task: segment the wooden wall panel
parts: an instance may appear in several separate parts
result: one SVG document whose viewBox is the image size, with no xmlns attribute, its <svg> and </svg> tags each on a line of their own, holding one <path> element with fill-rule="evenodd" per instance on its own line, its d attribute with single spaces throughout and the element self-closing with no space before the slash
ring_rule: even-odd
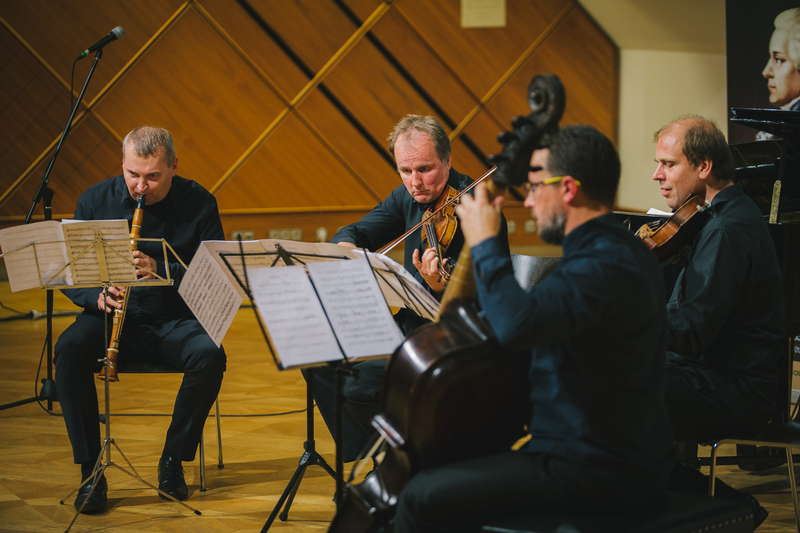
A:
<svg viewBox="0 0 800 533">
<path fill-rule="evenodd" d="M 313 241 L 315 228 L 327 221 L 331 235 L 341 223 L 357 219 L 401 182 L 386 149 L 386 137 L 398 119 L 409 112 L 438 115 L 453 138 L 453 163 L 457 170 L 478 178 L 489 168 L 485 157 L 498 152 L 497 133 L 510 127 L 512 116 L 528 113 L 526 89 L 531 78 L 539 72 L 554 72 L 563 79 L 568 93 L 565 122 L 587 122 L 615 138 L 617 107 L 617 49 L 574 0 L 507 0 L 507 28 L 460 29 L 460 0 L 397 0 L 385 3 L 378 0 L 144 0 L 132 2 L 30 0 L 25 2 L 0 2 L 0 44 L 7 53 L 0 65 L 0 117 L 5 125 L 0 134 L 0 227 L 21 223 L 68 116 L 70 68 L 77 54 L 118 25 L 125 29 L 125 38 L 106 47 L 71 133 L 51 176 L 56 196 L 53 216 L 69 216 L 81 192 L 92 184 L 120 172 L 120 140 L 135 125 L 153 123 L 169 128 L 176 140 L 181 175 L 196 180 L 217 195 L 226 231 L 249 229 L 266 238 L 269 228 L 302 227 L 304 238 Z M 93 55 L 79 62 L 74 83 L 80 88 L 92 62 Z M 513 243 L 537 242 L 533 235 L 514 234 Z M 359 28 L 368 19 L 372 25 L 368 34 Z M 519 205 L 508 212 L 525 215 Z"/>
<path fill-rule="evenodd" d="M 246 2 L 272 27 L 298 58 L 316 74 L 351 36 L 357 28 L 345 15 L 334 1 L 306 0 L 296 0 L 279 2 L 247 0 Z"/>
<path fill-rule="evenodd" d="M 381 199 L 369 194 L 342 165 L 300 121 L 296 116 L 290 115 L 242 167 L 235 177 L 235 181 L 217 190 L 217 197 L 221 206 L 235 206 L 239 208 L 254 208 L 258 207 L 285 208 L 356 205 L 371 206 Z M 319 180 L 319 169 L 325 169 L 326 174 L 335 176 L 335 181 L 327 185 Z M 252 176 L 252 180 L 243 177 Z"/>
<path fill-rule="evenodd" d="M 330 146 L 330 149 L 340 157 L 351 171 L 353 177 L 363 183 L 363 187 L 378 201 L 386 197 L 399 182 L 399 178 L 395 171 L 394 164 L 387 160 L 388 155 L 386 135 L 376 138 L 368 136 L 379 144 L 380 150 L 371 144 L 369 139 L 362 135 L 350 121 L 337 111 L 329 99 L 317 90 L 299 107 L 298 111 L 306 120 L 310 122 Z M 323 180 L 320 184 L 322 188 L 334 186 L 336 180 Z M 318 175 L 322 170 L 313 168 L 307 175 Z"/>
<path fill-rule="evenodd" d="M 441 109 L 450 120 L 440 116 L 444 125 L 450 129 L 455 127 L 458 119 L 464 116 L 478 103 L 478 99 L 442 59 L 430 45 L 397 9 L 391 11 L 381 18 L 371 32 L 376 45 L 384 47 L 388 53 L 401 67 Z"/>
<path fill-rule="evenodd" d="M 143 123 L 163 125 L 180 141 L 179 174 L 196 181 L 210 189 L 221 176 L 285 106 L 279 99 L 206 22 L 196 11 L 188 10 L 153 47 L 149 49 L 96 109 L 97 114 L 109 117 L 108 124 L 123 136 L 135 126 Z M 197 50 L 203 50 L 202 56 L 198 56 Z"/>
<path fill-rule="evenodd" d="M 592 31 L 594 24 L 585 12 L 579 7 L 570 12 L 561 25 L 556 28 L 551 35 L 530 57 L 519 70 L 487 105 L 487 111 L 498 117 L 511 117 L 529 112 L 526 102 L 528 85 L 535 74 L 543 72 L 556 73 L 564 85 L 566 93 L 566 105 L 562 124 L 582 123 L 594 126 L 616 141 L 617 93 L 618 65 L 616 48 L 600 32 Z M 574 35 L 584 35 L 582 39 L 576 40 Z M 510 124 L 510 118 L 506 118 L 506 124 Z"/>
<path fill-rule="evenodd" d="M 117 26 L 122 26 L 125 32 L 124 37 L 105 50 L 85 97 L 87 103 L 93 99 L 158 30 L 184 3 L 180 0 L 166 0 L 139 2 L 112 2 L 97 0 L 75 2 L 46 0 L 4 1 L 0 7 L 0 16 L 34 49 L 65 83 L 69 83 L 72 64 L 81 52 L 99 40 Z M 75 77 L 78 92 L 89 70 L 94 54 L 79 61 Z"/>
<path fill-rule="evenodd" d="M 260 24 L 264 24 L 271 30 L 270 23 L 275 24 L 275 20 L 271 21 L 259 16 L 259 20 L 254 19 L 247 11 L 236 6 L 232 0 L 204 0 L 198 5 L 198 9 L 219 25 L 238 49 L 242 50 L 253 63 L 258 72 L 262 72 L 275 91 L 287 103 L 306 85 L 312 76 L 307 76 L 297 64 L 282 50 L 280 46 L 265 30 Z"/>
<path fill-rule="evenodd" d="M 571 8 L 575 3 L 561 0 L 507 1 L 507 24 L 506 28 L 460 29 L 460 0 L 443 0 L 430 4 L 423 0 L 413 0 L 396 3 L 397 10 L 430 44 L 460 79 L 464 81 L 473 93 L 482 97 L 511 66 L 517 59 L 563 10 Z"/>
<path fill-rule="evenodd" d="M 60 218 L 72 216 L 77 199 L 84 190 L 94 183 L 100 180 L 100 176 L 110 177 L 121 173 L 121 151 L 120 142 L 101 122 L 91 115 L 87 115 L 85 119 L 74 126 L 68 141 L 61 150 L 50 177 L 50 188 L 54 191 L 53 208 L 53 218 Z M 3 205 L 3 212 L 24 218 L 30 207 L 37 188 L 49 162 L 49 158 L 45 158 L 31 171 L 31 179 L 27 180 L 9 202 Z M 43 212 L 40 205 L 35 213 L 41 216 Z"/>
<path fill-rule="evenodd" d="M 21 175 L 42 153 L 64 127 L 69 116 L 69 95 L 55 77 L 4 27 L 0 27 L 0 47 L 4 52 L 4 59 L 0 68 L 0 137 L 0 155 L 4 178 L 2 185 L 9 187 L 13 179 Z"/>
</svg>

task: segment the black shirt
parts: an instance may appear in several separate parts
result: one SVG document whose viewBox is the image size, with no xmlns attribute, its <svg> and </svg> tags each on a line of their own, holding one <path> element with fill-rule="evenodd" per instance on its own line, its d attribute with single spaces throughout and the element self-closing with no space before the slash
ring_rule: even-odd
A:
<svg viewBox="0 0 800 533">
<path fill-rule="evenodd" d="M 650 501 L 664 490 L 674 459 L 672 433 L 664 396 L 665 351 L 664 347 L 665 299 L 663 285 L 655 255 L 610 214 L 587 221 L 570 232 L 563 241 L 563 257 L 555 271 L 527 292 L 515 280 L 510 259 L 505 257 L 496 238 L 489 239 L 472 248 L 479 299 L 487 320 L 502 344 L 512 349 L 531 349 L 532 359 L 529 373 L 532 416 L 528 429 L 532 437 L 522 450 L 550 454 L 585 467 L 601 476 L 621 500 L 634 504 Z"/>
<path fill-rule="evenodd" d="M 770 417 L 778 397 L 778 362 L 782 354 L 781 339 L 784 333 L 785 313 L 781 274 L 774 246 L 761 212 L 737 183 L 718 192 L 711 203 L 709 219 L 692 244 L 686 259 L 687 264 L 679 276 L 667 306 L 668 328 L 667 340 L 668 364 L 693 368 L 715 386 L 717 396 L 741 416 L 756 414 L 765 421 Z"/>
<path fill-rule="evenodd" d="M 188 265 L 201 242 L 207 240 L 224 240 L 224 234 L 215 197 L 198 183 L 174 175 L 170 189 L 165 199 L 155 204 L 144 206 L 140 238 L 164 238 L 184 263 Z M 126 320 L 156 321 L 160 322 L 180 318 L 193 318 L 192 313 L 177 292 L 185 270 L 167 248 L 167 257 L 171 276 L 174 281 L 174 286 L 134 287 L 129 296 Z M 74 216 L 75 220 L 101 220 L 126 219 L 130 227 L 136 205 L 128 190 L 123 176 L 119 175 L 96 184 L 85 191 L 78 200 Z M 100 288 L 63 290 L 64 294 L 77 305 L 89 312 L 102 314 L 97 305 Z M 163 250 L 160 242 L 138 241 L 138 249 L 155 260 L 158 264 L 157 272 L 161 277 L 166 275 Z"/>
</svg>

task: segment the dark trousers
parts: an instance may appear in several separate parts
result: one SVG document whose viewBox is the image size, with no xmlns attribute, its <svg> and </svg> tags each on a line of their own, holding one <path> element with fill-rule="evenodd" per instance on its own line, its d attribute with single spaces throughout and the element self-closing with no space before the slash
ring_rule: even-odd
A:
<svg viewBox="0 0 800 533">
<path fill-rule="evenodd" d="M 341 446 L 343 462 L 354 461 L 375 432 L 370 420 L 379 412 L 384 371 L 387 359 L 381 358 L 353 364 L 354 375 L 344 375 L 342 394 L 343 429 Z M 314 372 L 313 395 L 320 413 L 333 436 L 335 425 L 335 389 L 336 367 L 331 365 L 301 370 L 307 380 L 309 371 Z"/>
<path fill-rule="evenodd" d="M 675 441 L 690 440 L 701 442 L 724 436 L 736 436 L 745 437 L 753 435 L 762 429 L 769 419 L 771 413 L 767 411 L 760 411 L 743 400 L 734 405 L 723 400 L 718 393 L 716 384 L 708 379 L 705 375 L 693 369 L 667 364 L 665 377 L 666 401 L 672 424 Z"/>
<path fill-rule="evenodd" d="M 586 468 L 546 454 L 505 451 L 476 458 L 455 462 L 425 470 L 414 476 L 401 493 L 394 521 L 394 533 L 449 532 L 467 533 L 480 531 L 481 526 L 496 520 L 516 516 L 565 512 L 576 513 L 587 513 L 612 510 L 621 506 L 620 501 L 603 481 Z"/>
<path fill-rule="evenodd" d="M 226 357 L 223 347 L 218 349 L 197 320 L 180 319 L 158 324 L 142 324 L 126 319 L 120 338 L 118 361 L 129 359 L 142 359 L 165 363 L 185 373 L 174 406 L 172 420 L 167 432 L 164 454 L 186 461 L 193 460 L 202 435 L 203 426 L 219 392 L 226 365 Z M 60 336 L 55 347 L 55 378 L 58 397 L 72 447 L 75 464 L 96 460 L 101 450 L 101 441 L 96 383 L 96 373 L 102 368 L 99 360 L 105 356 L 106 350 L 104 328 L 108 323 L 100 316 L 84 313 Z M 125 384 L 113 384 L 110 389 L 122 388 Z"/>
</svg>

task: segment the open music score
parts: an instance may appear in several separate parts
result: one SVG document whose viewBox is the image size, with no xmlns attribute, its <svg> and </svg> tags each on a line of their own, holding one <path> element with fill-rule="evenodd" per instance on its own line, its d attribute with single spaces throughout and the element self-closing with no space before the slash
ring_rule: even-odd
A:
<svg viewBox="0 0 800 533">
<path fill-rule="evenodd" d="M 127 220 L 104 220 L 82 221 L 68 219 L 63 221 L 44 221 L 0 230 L 0 243 L 9 276 L 10 288 L 12 292 L 33 288 L 51 288 L 55 285 L 74 286 L 94 285 L 96 281 L 103 278 L 124 282 L 135 282 L 136 278 Z M 96 236 L 102 241 L 102 247 L 96 246 Z M 102 261 L 98 261 L 98 252 L 103 253 Z M 106 271 L 100 272 L 102 266 Z"/>
<path fill-rule="evenodd" d="M 392 353 L 403 340 L 402 334 L 394 321 L 366 258 L 352 261 L 338 261 L 310 263 L 305 268 L 301 266 L 289 266 L 281 268 L 257 267 L 248 270 L 252 293 L 271 340 L 275 354 L 282 368 L 288 368 L 342 360 L 384 355 Z"/>
<path fill-rule="evenodd" d="M 241 304 L 248 296 L 244 289 L 246 278 L 261 319 L 268 330 L 265 335 L 280 368 L 285 368 L 353 358 L 388 355 L 401 343 L 403 337 L 391 316 L 390 307 L 407 307 L 423 317 L 433 318 L 438 310 L 438 301 L 401 266 L 388 257 L 330 243 L 311 243 L 269 239 L 258 241 L 205 241 L 198 249 L 181 283 L 179 293 L 215 343 L 220 345 Z"/>
</svg>

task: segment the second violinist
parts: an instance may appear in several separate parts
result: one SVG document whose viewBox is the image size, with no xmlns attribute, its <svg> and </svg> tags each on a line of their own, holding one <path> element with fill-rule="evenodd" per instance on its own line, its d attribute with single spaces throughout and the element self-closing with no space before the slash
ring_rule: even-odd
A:
<svg viewBox="0 0 800 533">
<path fill-rule="evenodd" d="M 390 133 L 388 149 L 395 159 L 397 171 L 403 182 L 369 213 L 360 220 L 341 229 L 332 239 L 334 243 L 377 251 L 421 222 L 425 213 L 435 211 L 435 207 L 449 190 L 462 191 L 474 182 L 471 178 L 454 170 L 451 164 L 451 145 L 447 134 L 440 122 L 434 117 L 409 114 L 403 117 Z M 355 364 L 359 377 L 347 377 L 344 386 L 344 404 L 343 461 L 354 461 L 373 431 L 369 421 L 378 412 L 385 359 L 376 359 Z M 404 267 L 425 287 L 438 298 L 444 290 L 446 279 L 439 267 L 452 266 L 444 257 L 456 258 L 465 243 L 457 223 L 441 263 L 436 248 L 423 244 L 422 228 L 409 234 L 404 242 Z M 321 413 L 329 429 L 333 429 L 334 413 L 333 390 L 333 372 L 328 366 L 315 370 L 315 397 Z M 407 309 L 401 309 L 394 317 L 405 335 L 426 321 Z M 501 239 L 504 250 L 508 253 L 507 225 L 503 219 Z M 436 238 L 444 241 L 440 233 Z"/>
</svg>

